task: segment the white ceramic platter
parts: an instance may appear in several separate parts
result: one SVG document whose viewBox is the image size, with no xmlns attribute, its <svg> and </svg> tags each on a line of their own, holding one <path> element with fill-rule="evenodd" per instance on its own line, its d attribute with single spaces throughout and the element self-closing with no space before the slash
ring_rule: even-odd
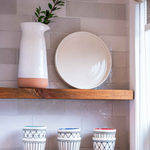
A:
<svg viewBox="0 0 150 150">
<path fill-rule="evenodd" d="M 86 32 L 77 32 L 72 34 L 71 34 L 64 38 L 59 45 L 56 52 L 55 57 L 55 63 L 56 69 L 61 78 L 72 87 L 80 89 L 90 89 L 94 88 L 98 86 L 104 82 L 108 76 L 110 72 L 112 63 L 110 52 L 105 44 L 100 38 L 93 34 Z"/>
</svg>

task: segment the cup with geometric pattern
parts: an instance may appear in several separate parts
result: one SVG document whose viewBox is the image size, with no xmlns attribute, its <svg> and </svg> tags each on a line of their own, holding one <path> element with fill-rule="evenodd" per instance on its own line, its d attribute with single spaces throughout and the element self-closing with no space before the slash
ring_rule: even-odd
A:
<svg viewBox="0 0 150 150">
<path fill-rule="evenodd" d="M 57 136 L 59 138 L 72 139 L 80 138 L 80 131 L 82 131 L 78 128 L 59 128 L 57 132 L 58 133 Z"/>
<path fill-rule="evenodd" d="M 81 142 L 80 131 L 82 131 L 78 128 L 59 128 L 58 131 L 57 138 L 58 146 L 59 150 L 80 150 L 80 144 Z"/>
<path fill-rule="evenodd" d="M 48 127 L 42 126 L 27 126 L 23 127 L 23 139 L 22 137 L 23 146 L 24 150 L 44 150 L 45 148 L 46 140 L 45 136 L 46 134 L 46 128 Z"/>
<path fill-rule="evenodd" d="M 114 150 L 115 146 L 115 144 L 116 138 L 94 138 L 93 136 L 93 149 L 96 150 Z"/>
<path fill-rule="evenodd" d="M 26 139 L 45 139 L 46 131 L 47 127 L 45 126 L 27 126 L 23 127 L 23 138 Z"/>
<path fill-rule="evenodd" d="M 115 142 L 116 140 L 115 136 L 116 132 L 116 129 L 110 128 L 94 128 L 93 133 L 94 137 L 93 138 L 93 149 L 96 150 L 114 150 L 115 146 Z"/>
<path fill-rule="evenodd" d="M 115 138 L 116 130 L 117 129 L 109 128 L 95 128 L 93 131 L 94 137 L 97 138 Z"/>
</svg>

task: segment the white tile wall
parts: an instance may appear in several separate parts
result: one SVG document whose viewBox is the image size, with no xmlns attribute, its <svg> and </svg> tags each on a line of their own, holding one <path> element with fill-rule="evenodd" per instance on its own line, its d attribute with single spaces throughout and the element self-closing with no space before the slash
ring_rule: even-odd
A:
<svg viewBox="0 0 150 150">
<path fill-rule="evenodd" d="M 51 33 L 50 36 L 50 47 L 52 50 L 56 50 L 58 45 L 59 45 L 59 44 L 63 39 L 64 38 L 69 34 L 63 33 Z"/>
<path fill-rule="evenodd" d="M 127 127 L 126 121 L 126 117 L 122 117 L 120 116 L 116 117 L 115 115 L 115 118 L 114 116 L 112 120 L 113 122 L 113 127 L 115 127 L 117 131 L 118 132 L 122 131 L 126 131 Z"/>
<path fill-rule="evenodd" d="M 126 36 L 105 36 L 99 35 L 99 36 L 105 43 L 109 49 L 111 51 L 126 52 L 127 51 L 126 44 Z"/>
<path fill-rule="evenodd" d="M 0 3 L 0 14 L 16 14 L 16 0 L 10 0 L 12 1 L 8 0 L 1 0 Z"/>
<path fill-rule="evenodd" d="M 17 100 L 15 99 L 0 99 L 0 115 L 17 115 Z"/>
<path fill-rule="evenodd" d="M 113 115 L 116 116 L 129 116 L 129 101 L 113 101 Z"/>
<path fill-rule="evenodd" d="M 50 88 L 55 89 L 68 89 L 73 88 L 69 86 L 69 85 L 62 81 L 58 82 L 50 82 Z"/>
<path fill-rule="evenodd" d="M 93 147 L 92 136 L 93 138 L 93 133 L 82 133 L 81 136 L 82 140 L 81 145 L 82 148 L 92 148 Z"/>
<path fill-rule="evenodd" d="M 12 131 L 0 131 L 0 149 L 5 149 L 10 148 L 8 149 L 13 148 L 22 147 L 22 135 L 20 131 L 16 131 L 14 130 Z"/>
<path fill-rule="evenodd" d="M 4 14 L 0 14 L 0 30 L 13 31 L 21 31 L 20 23 L 25 22 L 31 22 L 32 20 L 32 16 L 26 15 L 15 15 L 9 14 L 11 15 L 6 14 L 8 15 Z"/>
<path fill-rule="evenodd" d="M 8 64 L 0 64 L 0 81 L 3 80 L 9 80 L 7 81 L 12 80 L 17 81 L 18 73 L 18 65 Z"/>
<path fill-rule="evenodd" d="M 103 115 L 99 116 L 83 116 L 82 119 L 82 132 L 87 133 L 85 132 L 92 133 L 94 128 L 99 127 L 113 127 L 112 116 L 107 115 L 105 116 L 106 115 Z"/>
<path fill-rule="evenodd" d="M 16 130 L 17 131 L 22 132 L 22 127 L 25 126 L 31 126 L 32 124 L 32 116 L 0 116 L 1 121 L 2 120 L 0 124 L 0 131 L 12 131 Z"/>
<path fill-rule="evenodd" d="M 53 19 L 54 23 L 53 23 L 49 25 L 51 29 L 50 28 L 50 32 L 59 33 L 71 33 L 76 32 L 80 30 L 80 19 L 78 18 L 74 18 L 62 17 L 58 17 Z"/>
<path fill-rule="evenodd" d="M 97 35 L 101 35 L 118 36 L 125 36 L 126 34 L 126 21 L 124 20 L 115 20 L 101 19 L 97 19 L 81 18 L 81 31 L 85 31 L 93 33 Z"/>
<path fill-rule="evenodd" d="M 58 101 L 54 100 L 38 99 L 39 100 L 35 99 L 18 99 L 17 104 L 18 108 L 17 109 L 19 115 L 29 115 L 27 114 L 35 115 L 33 114 L 40 115 L 64 115 L 65 113 L 65 100 L 56 100 Z"/>
<path fill-rule="evenodd" d="M 19 48 L 20 47 L 21 33 L 21 32 L 6 31 L 0 31 L 0 48 Z"/>
<path fill-rule="evenodd" d="M 19 62 L 17 61 L 18 55 L 18 50 L 16 49 L 8 49 L 2 48 L 4 49 L 0 49 L 0 64 L 16 64 Z"/>
<path fill-rule="evenodd" d="M 63 127 L 76 127 L 81 128 L 81 117 L 79 116 L 73 116 L 57 115 L 49 115 L 45 116 L 47 115 L 41 116 L 43 117 L 36 115 L 38 116 L 33 116 L 33 125 L 46 125 L 47 127 L 50 132 L 56 133 L 58 128 Z"/>
<path fill-rule="evenodd" d="M 98 0 L 99 3 L 108 3 L 121 4 L 126 4 L 126 0 Z"/>
<path fill-rule="evenodd" d="M 119 67 L 124 68 L 122 67 L 127 67 L 127 53 L 125 52 L 114 52 L 113 57 L 113 66 L 115 67 Z"/>
<path fill-rule="evenodd" d="M 18 86 L 17 81 L 0 81 L 0 87 L 5 87 L 18 88 Z"/>
<path fill-rule="evenodd" d="M 62 81 L 58 75 L 57 73 L 54 65 L 48 65 L 48 78 L 50 82 L 61 82 Z"/>
<path fill-rule="evenodd" d="M 45 1 L 37 0 L 24 0 L 26 1 L 22 0 L 17 0 L 17 14 L 26 15 L 34 15 L 34 13 L 37 7 L 39 7 L 39 5 L 41 6 L 42 10 L 44 10 L 48 9 L 48 3 L 53 1 L 49 0 L 43 0 Z M 56 12 L 56 15 L 61 16 L 66 16 L 66 14 L 65 5 L 64 7 Z"/>
<path fill-rule="evenodd" d="M 127 138 L 127 133 L 125 132 L 119 132 L 121 133 L 117 133 L 116 136 L 117 138 L 116 143 L 116 147 L 122 147 L 127 148 L 127 140 L 126 136 Z"/>
<path fill-rule="evenodd" d="M 68 2 L 70 1 L 66 2 L 66 14 L 67 16 L 80 17 L 86 17 L 103 18 L 113 18 L 113 4 L 98 3 L 94 3 L 80 2 Z M 78 12 L 77 10 L 76 8 L 78 8 Z"/>
<path fill-rule="evenodd" d="M 93 101 L 89 100 L 85 100 L 87 101 L 83 100 L 79 101 L 80 100 L 76 100 L 72 101 L 68 100 L 66 102 L 66 115 L 78 115 L 87 116 L 91 117 L 89 116 L 94 116 L 96 117 L 102 115 L 112 115 L 112 101 L 101 101 L 91 100 Z"/>
</svg>

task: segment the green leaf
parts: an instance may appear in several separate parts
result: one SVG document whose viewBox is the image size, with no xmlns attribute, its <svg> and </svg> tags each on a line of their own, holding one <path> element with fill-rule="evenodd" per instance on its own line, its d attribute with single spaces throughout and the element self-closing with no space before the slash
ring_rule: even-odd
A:
<svg viewBox="0 0 150 150">
<path fill-rule="evenodd" d="M 41 7 L 39 5 L 39 11 L 41 11 Z"/>
<path fill-rule="evenodd" d="M 59 4 L 59 6 L 64 6 L 64 4 Z"/>
<path fill-rule="evenodd" d="M 44 23 L 45 25 L 45 20 L 41 23 Z"/>
<path fill-rule="evenodd" d="M 51 22 L 48 20 L 47 23 L 48 24 Z"/>
<path fill-rule="evenodd" d="M 47 12 L 44 11 L 40 12 L 45 14 Z"/>
<path fill-rule="evenodd" d="M 55 9 L 58 10 L 62 8 L 60 8 Z"/>
<path fill-rule="evenodd" d="M 40 18 L 39 17 L 38 22 L 42 22 L 42 19 Z"/>
<path fill-rule="evenodd" d="M 49 14 L 49 10 L 46 10 L 46 16 L 49 16 L 50 12 Z"/>
<path fill-rule="evenodd" d="M 55 17 L 59 17 L 57 16 L 52 16 Z"/>
<path fill-rule="evenodd" d="M 49 3 L 48 5 L 50 9 L 51 11 L 52 9 L 52 5 Z"/>
<path fill-rule="evenodd" d="M 47 17 L 49 18 L 53 17 L 54 14 L 51 14 Z"/>
<path fill-rule="evenodd" d="M 39 17 L 37 13 L 35 11 L 35 15 L 38 17 Z"/>
<path fill-rule="evenodd" d="M 53 2 L 54 4 L 56 0 L 53 0 Z"/>
<path fill-rule="evenodd" d="M 44 18 L 46 16 L 40 16 L 40 18 Z"/>
<path fill-rule="evenodd" d="M 57 7 L 54 7 L 53 11 L 57 10 Z"/>
<path fill-rule="evenodd" d="M 37 13 L 39 14 L 39 10 L 40 9 L 36 8 Z"/>
<path fill-rule="evenodd" d="M 61 3 L 61 1 L 59 1 L 55 4 L 57 5 Z"/>
</svg>

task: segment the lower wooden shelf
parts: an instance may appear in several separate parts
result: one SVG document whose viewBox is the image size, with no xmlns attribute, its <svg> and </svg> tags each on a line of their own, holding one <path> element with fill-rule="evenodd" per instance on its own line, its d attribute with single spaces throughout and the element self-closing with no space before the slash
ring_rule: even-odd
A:
<svg viewBox="0 0 150 150">
<path fill-rule="evenodd" d="M 4 98 L 21 99 L 82 99 L 101 100 L 132 100 L 133 98 L 133 91 L 131 90 L 89 90 L 71 89 L 41 89 L 23 88 L 0 88 L 0 98 Z"/>
</svg>

